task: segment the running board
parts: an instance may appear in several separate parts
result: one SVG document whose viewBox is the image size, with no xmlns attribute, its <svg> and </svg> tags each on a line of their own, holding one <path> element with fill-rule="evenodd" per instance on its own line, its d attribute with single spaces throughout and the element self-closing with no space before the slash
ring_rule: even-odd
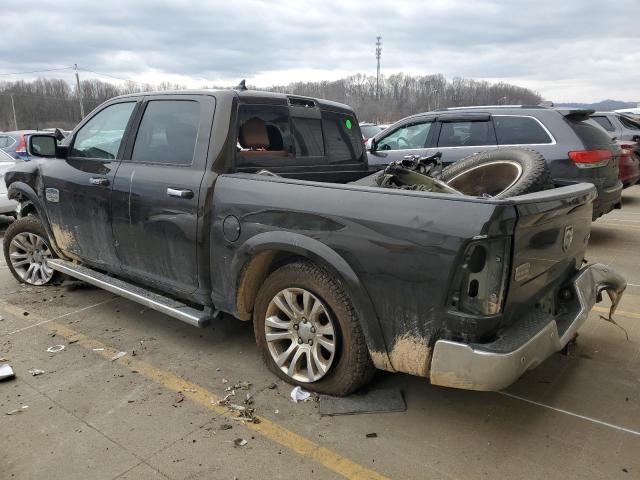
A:
<svg viewBox="0 0 640 480">
<path fill-rule="evenodd" d="M 215 314 L 208 310 L 199 310 L 175 300 L 150 291 L 122 280 L 93 270 L 87 267 L 59 259 L 53 259 L 46 262 L 54 270 L 121 296 L 155 310 L 197 327 L 203 327 L 207 325 Z"/>
</svg>

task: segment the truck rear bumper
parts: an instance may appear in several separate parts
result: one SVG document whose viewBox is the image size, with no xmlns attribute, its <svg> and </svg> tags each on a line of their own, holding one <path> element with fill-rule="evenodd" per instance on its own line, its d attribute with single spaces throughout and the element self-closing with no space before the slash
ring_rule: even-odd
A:
<svg viewBox="0 0 640 480">
<path fill-rule="evenodd" d="M 438 340 L 434 347 L 430 370 L 430 379 L 432 384 L 464 389 L 488 391 L 500 390 L 508 386 L 516 380 L 526 371 L 538 365 L 551 355 L 560 350 L 572 339 L 579 328 L 586 320 L 594 304 L 601 300 L 602 290 L 608 293 L 612 303 L 609 316 L 612 315 L 626 287 L 626 280 L 603 264 L 594 264 L 580 270 L 572 279 L 569 287 L 573 294 L 575 307 L 571 312 L 556 316 L 539 311 L 529 313 L 511 327 L 497 340 L 488 344 L 468 344 L 446 340 Z"/>
<path fill-rule="evenodd" d="M 593 220 L 594 220 L 616 208 L 620 208 L 621 204 L 621 198 L 623 187 L 623 183 L 619 180 L 614 186 L 598 189 L 598 196 L 594 202 L 593 211 Z"/>
</svg>

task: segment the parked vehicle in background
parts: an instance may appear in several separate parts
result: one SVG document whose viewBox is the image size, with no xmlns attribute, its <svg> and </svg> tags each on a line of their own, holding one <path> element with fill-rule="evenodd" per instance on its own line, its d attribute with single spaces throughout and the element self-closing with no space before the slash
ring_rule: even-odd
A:
<svg viewBox="0 0 640 480">
<path fill-rule="evenodd" d="M 4 151 L 0 150 L 0 215 L 5 215 L 16 216 L 16 210 L 19 204 L 15 200 L 11 200 L 8 198 L 7 189 L 4 178 L 7 171 L 11 169 L 15 166 L 16 160 Z"/>
<path fill-rule="evenodd" d="M 616 140 L 621 149 L 621 153 L 619 161 L 619 177 L 623 184 L 624 188 L 635 185 L 640 179 L 640 144 L 637 142 L 631 142 L 623 140 Z"/>
<path fill-rule="evenodd" d="M 619 140 L 626 140 L 636 142 L 640 142 L 640 120 L 635 119 L 626 114 L 615 112 L 596 112 L 591 115 L 591 118 L 614 137 Z"/>
<path fill-rule="evenodd" d="M 143 93 L 113 98 L 89 114 L 67 139 L 58 144 L 49 134 L 30 137 L 30 150 L 47 160 L 19 164 L 6 176 L 11 196 L 21 201 L 21 216 L 4 234 L 4 253 L 9 269 L 18 281 L 34 285 L 51 284 L 58 272 L 79 278 L 196 326 L 216 321 L 222 311 L 253 323 L 257 345 L 270 369 L 288 382 L 333 395 L 348 394 L 371 379 L 375 367 L 429 377 L 432 384 L 479 390 L 502 389 L 572 340 L 604 289 L 611 295 L 614 311 L 627 282 L 605 265 L 583 265 L 596 191 L 591 184 L 579 184 L 505 199 L 349 184 L 370 175 L 359 126 L 352 108 L 335 102 L 266 92 L 205 90 Z"/>
<path fill-rule="evenodd" d="M 20 131 L 13 131 L 0 133 L 0 149 L 11 155 L 13 158 L 25 161 L 29 161 L 31 159 L 29 155 L 27 147 L 28 143 L 28 139 L 31 134 L 40 132 L 36 130 L 22 130 Z"/>
<path fill-rule="evenodd" d="M 370 138 L 374 137 L 377 134 L 381 132 L 383 128 L 377 125 L 371 123 L 363 122 L 359 124 L 363 139 L 363 142 L 366 142 Z"/>
<path fill-rule="evenodd" d="M 598 192 L 598 197 L 594 205 L 593 220 L 621 205 L 622 184 L 618 177 L 618 158 L 621 150 L 603 130 L 589 123 L 589 115 L 595 111 L 580 109 L 557 109 L 540 106 L 480 106 L 444 109 L 415 115 L 400 120 L 371 140 L 368 156 L 370 166 L 380 168 L 407 155 L 419 155 L 428 156 L 441 151 L 443 164 L 447 165 L 472 154 L 502 146 L 522 146 L 530 148 L 542 154 L 548 163 L 555 186 L 564 186 L 584 182 L 594 183 Z"/>
</svg>

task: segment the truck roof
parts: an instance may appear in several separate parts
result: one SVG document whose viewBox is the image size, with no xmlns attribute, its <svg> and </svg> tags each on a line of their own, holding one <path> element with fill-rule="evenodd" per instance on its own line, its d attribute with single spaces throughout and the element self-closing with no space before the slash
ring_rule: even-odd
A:
<svg viewBox="0 0 640 480">
<path fill-rule="evenodd" d="M 117 98 L 149 96 L 158 96 L 170 94 L 197 95 L 211 95 L 209 94 L 236 96 L 242 103 L 257 103 L 305 107 L 309 108 L 317 105 L 320 109 L 327 110 L 337 110 L 353 112 L 352 108 L 344 104 L 324 99 L 296 95 L 276 92 L 269 92 L 257 90 L 244 90 L 240 91 L 233 89 L 194 89 L 192 90 L 174 90 L 164 91 L 142 92 L 135 93 L 118 96 Z"/>
</svg>

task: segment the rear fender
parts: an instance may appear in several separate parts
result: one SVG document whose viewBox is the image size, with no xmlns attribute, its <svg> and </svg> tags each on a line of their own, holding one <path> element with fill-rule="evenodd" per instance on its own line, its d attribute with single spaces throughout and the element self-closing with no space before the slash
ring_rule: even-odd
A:
<svg viewBox="0 0 640 480">
<path fill-rule="evenodd" d="M 239 283 L 244 269 L 254 257 L 262 252 L 270 251 L 285 252 L 306 258 L 333 274 L 335 278 L 339 280 L 346 291 L 357 312 L 372 360 L 377 368 L 387 370 L 392 370 L 379 321 L 370 298 L 355 272 L 345 260 L 336 252 L 326 245 L 312 238 L 291 232 L 274 231 L 259 234 L 247 240 L 237 251 L 231 263 L 230 275 L 232 286 L 227 296 L 229 305 L 236 305 L 236 299 Z"/>
</svg>

